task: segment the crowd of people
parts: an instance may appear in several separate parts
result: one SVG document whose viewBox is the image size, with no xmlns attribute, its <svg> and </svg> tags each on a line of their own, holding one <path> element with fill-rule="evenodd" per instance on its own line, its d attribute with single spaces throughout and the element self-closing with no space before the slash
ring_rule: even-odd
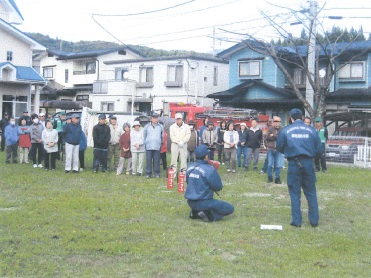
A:
<svg viewBox="0 0 371 278">
<path fill-rule="evenodd" d="M 315 130 L 311 125 L 311 119 L 307 117 L 303 118 L 301 111 L 293 108 L 290 112 L 291 125 L 282 128 L 281 117 L 275 116 L 268 122 L 266 132 L 259 128 L 256 120 L 252 120 L 250 129 L 244 122 L 237 131 L 233 121 L 222 121 L 217 129 L 211 119 L 206 118 L 199 131 L 193 121 L 185 124 L 182 113 L 176 113 L 175 122 L 169 128 L 171 158 L 170 166 L 176 172 L 181 171 L 186 173 L 187 188 L 185 196 L 191 209 L 190 218 L 195 219 L 199 218 L 208 221 L 215 221 L 233 212 L 234 208 L 231 204 L 213 199 L 213 193 L 221 190 L 223 186 L 219 174 L 207 161 L 215 159 L 215 151 L 217 151 L 219 162 L 226 167 L 227 173 L 236 173 L 238 167 L 248 172 L 252 160 L 252 170 L 257 171 L 260 152 L 262 144 L 266 149 L 266 159 L 260 173 L 266 173 L 268 183 L 281 184 L 281 171 L 284 165 L 284 157 L 288 160 L 288 175 L 287 182 L 291 199 L 292 213 L 292 226 L 300 227 L 302 222 L 300 208 L 300 191 L 302 187 L 309 205 L 309 221 L 313 227 L 318 225 L 318 208 L 315 185 L 315 171 L 327 172 L 324 150 L 328 135 L 320 117 L 316 119 Z M 28 163 L 32 161 L 33 167 L 48 170 L 56 170 L 56 159 L 63 159 L 65 173 L 78 173 L 84 170 L 85 166 L 84 154 L 87 147 L 87 138 L 79 122 L 80 118 L 79 114 L 73 114 L 69 117 L 62 111 L 57 119 L 43 113 L 29 115 L 25 110 L 17 125 L 15 118 L 6 113 L 0 123 L 2 133 L 1 150 L 4 151 L 6 146 L 6 163 L 18 163 L 18 149 L 19 151 L 19 163 Z M 123 172 L 130 175 L 161 178 L 161 165 L 164 171 L 168 170 L 167 157 L 167 133 L 157 113 L 153 113 L 148 124 L 142 127 L 138 120 L 131 125 L 127 122 L 122 127 L 117 124 L 117 117 L 110 113 L 108 120 L 105 114 L 100 114 L 92 132 L 93 142 L 93 173 L 105 172 L 112 168 L 120 176 Z M 144 157 L 147 161 L 144 168 Z"/>
<path fill-rule="evenodd" d="M 201 144 L 206 146 L 209 152 L 207 157 L 211 160 L 217 160 L 226 167 L 227 173 L 236 173 L 239 168 L 249 172 L 252 163 L 252 170 L 257 172 L 261 147 L 266 148 L 266 156 L 263 167 L 259 173 L 267 175 L 267 182 L 281 184 L 281 171 L 284 166 L 284 156 L 276 149 L 276 142 L 282 129 L 281 117 L 275 116 L 268 123 L 263 132 L 254 118 L 251 122 L 250 128 L 243 122 L 237 130 L 233 121 L 221 121 L 217 128 L 211 119 L 205 118 L 203 124 L 198 131 L 194 121 L 184 122 L 182 113 L 175 113 L 175 123 L 170 126 L 169 134 L 171 145 L 167 147 L 168 135 L 157 113 L 153 113 L 148 124 L 141 128 L 140 122 L 136 121 L 131 125 L 127 122 L 122 126 L 118 125 L 116 115 L 110 114 L 108 118 L 105 114 L 98 115 L 98 122 L 93 128 L 93 170 L 96 174 L 100 169 L 103 173 L 113 168 L 117 175 L 124 173 L 148 178 L 161 176 L 160 167 L 168 171 L 167 154 L 170 149 L 171 155 L 170 166 L 176 171 L 185 171 L 188 165 L 196 160 L 195 149 Z M 28 111 L 24 111 L 17 124 L 14 118 L 5 113 L 0 125 L 2 131 L 1 150 L 4 151 L 6 146 L 6 163 L 17 163 L 19 154 L 19 163 L 32 163 L 34 168 L 56 169 L 56 159 L 63 159 L 65 166 L 65 172 L 79 173 L 85 169 L 84 153 L 87 147 L 87 140 L 79 122 L 79 114 L 74 114 L 68 118 L 63 110 L 56 119 L 43 113 L 28 115 Z M 316 118 L 315 127 L 321 139 L 321 153 L 315 156 L 315 170 L 326 172 L 325 145 L 328 135 L 327 130 L 323 125 L 321 118 Z M 304 124 L 312 125 L 310 117 L 304 117 Z"/>
</svg>

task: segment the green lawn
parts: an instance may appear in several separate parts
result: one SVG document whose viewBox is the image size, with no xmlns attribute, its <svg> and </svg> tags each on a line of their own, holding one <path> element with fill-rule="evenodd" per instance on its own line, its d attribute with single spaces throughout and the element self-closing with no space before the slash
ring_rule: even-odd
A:
<svg viewBox="0 0 371 278">
<path fill-rule="evenodd" d="M 57 170 L 53 172 L 40 169 L 33 169 L 31 164 L 5 164 L 5 154 L 0 152 L 0 277 L 371 277 L 371 192 L 371 170 L 330 165 L 327 173 L 319 173 L 317 184 L 320 212 L 320 225 L 316 229 L 310 226 L 306 217 L 307 205 L 304 196 L 302 205 L 304 223 L 301 228 L 290 227 L 290 202 L 286 185 L 286 169 L 282 177 L 284 185 L 266 184 L 267 177 L 256 172 L 246 172 L 241 170 L 236 174 L 227 174 L 223 165 L 219 170 L 225 186 L 221 193 L 221 197 L 235 206 L 235 213 L 218 222 L 209 223 L 188 219 L 189 209 L 184 198 L 176 189 L 169 191 L 166 186 L 165 172 L 162 178 L 147 180 L 143 177 L 117 176 L 112 172 L 95 174 L 90 170 L 77 174 L 65 174 L 62 163 L 58 161 Z M 260 230 L 261 224 L 283 225 L 283 231 Z M 87 165 L 92 166 L 92 152 L 89 148 L 86 155 Z"/>
</svg>

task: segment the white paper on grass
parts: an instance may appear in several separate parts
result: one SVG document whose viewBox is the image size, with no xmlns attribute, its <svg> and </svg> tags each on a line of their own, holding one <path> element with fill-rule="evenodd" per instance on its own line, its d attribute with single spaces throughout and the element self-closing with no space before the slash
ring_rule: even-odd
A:
<svg viewBox="0 0 371 278">
<path fill-rule="evenodd" d="M 282 225 L 263 225 L 262 223 L 261 228 L 261 230 L 283 230 L 283 229 Z"/>
</svg>

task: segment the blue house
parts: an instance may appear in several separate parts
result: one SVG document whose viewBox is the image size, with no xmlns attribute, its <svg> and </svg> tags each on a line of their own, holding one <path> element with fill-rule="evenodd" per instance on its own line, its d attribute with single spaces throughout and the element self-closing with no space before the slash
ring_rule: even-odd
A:
<svg viewBox="0 0 371 278">
<path fill-rule="evenodd" d="M 303 109 L 303 105 L 294 92 L 285 75 L 270 56 L 259 53 L 251 49 L 244 41 L 218 54 L 218 57 L 229 61 L 229 89 L 227 90 L 208 95 L 208 97 L 215 99 L 221 106 L 256 109 L 270 116 L 277 115 L 287 119 L 288 111 L 295 107 Z M 319 49 L 319 67 L 324 66 L 330 52 L 338 59 L 333 63 L 335 73 L 329 85 L 325 100 L 326 108 L 325 115 L 342 112 L 357 111 L 371 111 L 371 41 L 340 43 L 333 45 L 326 45 L 325 49 Z M 299 91 L 305 96 L 306 88 L 306 77 L 302 69 L 295 67 L 295 63 L 285 63 L 286 70 L 290 73 Z M 277 54 L 285 57 L 289 60 L 293 61 L 299 57 L 306 59 L 307 47 L 303 45 L 296 50 L 292 47 L 276 47 Z"/>
</svg>

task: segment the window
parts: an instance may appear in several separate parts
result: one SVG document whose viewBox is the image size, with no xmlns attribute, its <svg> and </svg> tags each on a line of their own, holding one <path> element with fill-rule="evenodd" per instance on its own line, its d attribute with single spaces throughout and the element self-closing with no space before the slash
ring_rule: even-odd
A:
<svg viewBox="0 0 371 278">
<path fill-rule="evenodd" d="M 167 77 L 167 81 L 165 82 L 165 86 L 172 87 L 181 87 L 183 82 L 183 65 L 169 65 L 168 68 Z"/>
<path fill-rule="evenodd" d="M 364 80 L 365 78 L 364 73 L 365 63 L 363 62 L 353 62 L 345 64 L 340 64 L 340 67 L 338 75 L 339 79 L 359 79 Z"/>
<path fill-rule="evenodd" d="M 128 72 L 128 70 L 124 68 L 116 68 L 115 71 L 115 80 L 118 81 L 123 81 L 125 79 L 124 76 L 125 72 Z"/>
<path fill-rule="evenodd" d="M 47 68 L 43 68 L 43 77 L 48 78 L 53 78 L 53 68 L 49 67 L 45 67 Z"/>
<path fill-rule="evenodd" d="M 7 61 L 12 61 L 13 59 L 13 52 L 11 51 L 7 51 Z"/>
<path fill-rule="evenodd" d="M 92 74 L 96 73 L 96 63 L 94 62 L 88 62 L 86 65 L 86 74 Z"/>
<path fill-rule="evenodd" d="M 294 83 L 297 85 L 305 85 L 306 81 L 304 74 L 303 75 L 304 71 L 301 69 L 294 69 L 293 75 Z"/>
<path fill-rule="evenodd" d="M 65 83 L 68 83 L 69 81 L 69 73 L 68 69 L 65 69 Z"/>
<path fill-rule="evenodd" d="M 101 111 L 106 111 L 106 112 L 110 111 L 114 111 L 114 102 L 101 102 Z"/>
<path fill-rule="evenodd" d="M 153 67 L 140 67 L 140 78 L 139 82 L 144 83 L 148 83 L 153 84 Z"/>
<path fill-rule="evenodd" d="M 216 86 L 218 85 L 218 67 L 216 66 L 214 66 L 213 75 L 213 85 Z"/>
<path fill-rule="evenodd" d="M 256 77 L 260 78 L 261 76 L 261 64 L 262 64 L 260 60 L 253 60 L 249 61 L 239 62 L 239 77 Z"/>
</svg>

